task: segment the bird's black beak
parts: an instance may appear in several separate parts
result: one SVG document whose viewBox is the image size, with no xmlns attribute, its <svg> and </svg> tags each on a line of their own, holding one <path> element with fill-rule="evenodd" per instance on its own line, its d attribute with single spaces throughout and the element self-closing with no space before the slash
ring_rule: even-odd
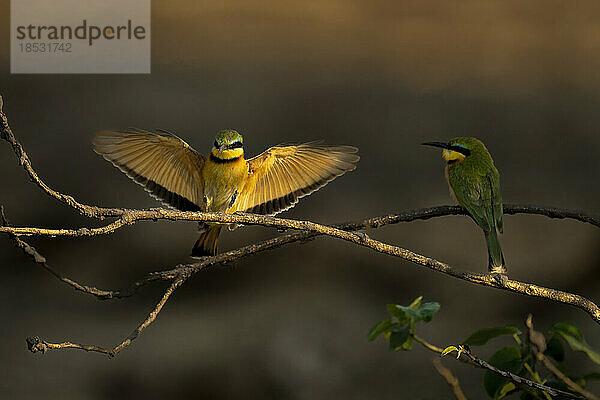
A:
<svg viewBox="0 0 600 400">
<path fill-rule="evenodd" d="M 447 143 L 439 142 L 426 142 L 421 144 L 423 145 L 435 147 L 446 149 L 449 149 L 450 147 Z"/>
</svg>

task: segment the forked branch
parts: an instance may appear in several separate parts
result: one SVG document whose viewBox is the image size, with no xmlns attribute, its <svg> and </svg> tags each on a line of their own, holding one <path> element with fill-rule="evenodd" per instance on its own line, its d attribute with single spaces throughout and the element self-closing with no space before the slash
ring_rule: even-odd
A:
<svg viewBox="0 0 600 400">
<path fill-rule="evenodd" d="M 11 130 L 6 116 L 1 109 L 0 97 L 0 137 L 10 143 L 22 166 L 31 180 L 47 194 L 90 218 L 103 219 L 107 217 L 116 218 L 113 222 L 100 227 L 73 229 L 53 229 L 30 227 L 10 227 L 3 216 L 0 231 L 10 235 L 16 245 L 37 263 L 41 265 L 60 280 L 77 290 L 105 300 L 130 296 L 139 288 L 154 281 L 168 281 L 170 286 L 144 322 L 124 341 L 112 349 L 74 344 L 69 342 L 55 344 L 39 339 L 28 341 L 31 351 L 72 348 L 103 353 L 113 356 L 129 345 L 156 317 L 171 294 L 190 277 L 206 267 L 225 264 L 252 254 L 299 241 L 304 241 L 320 235 L 336 238 L 385 254 L 403 259 L 427 268 L 471 283 L 552 300 L 577 307 L 588 313 L 596 322 L 600 323 L 600 308 L 593 302 L 579 295 L 509 279 L 505 276 L 479 274 L 462 271 L 442 262 L 406 249 L 376 240 L 357 230 L 374 229 L 387 225 L 449 215 L 462 215 L 466 212 L 459 206 L 444 206 L 421 209 L 367 219 L 360 222 L 328 226 L 312 222 L 241 213 L 234 214 L 189 212 L 158 208 L 145 210 L 97 207 L 80 203 L 71 196 L 56 191 L 44 183 L 34 169 L 24 149 Z M 109 234 L 123 227 L 139 222 L 157 220 L 218 222 L 268 226 L 280 229 L 292 229 L 297 231 L 188 264 L 182 264 L 170 269 L 150 273 L 126 288 L 119 290 L 104 290 L 81 284 L 60 274 L 50 267 L 43 256 L 23 240 L 22 236 L 47 236 L 51 237 L 66 236 L 77 237 Z M 600 227 L 600 218 L 582 212 L 546 207 L 505 204 L 504 208 L 505 214 L 538 214 L 553 218 L 568 218 Z"/>
</svg>

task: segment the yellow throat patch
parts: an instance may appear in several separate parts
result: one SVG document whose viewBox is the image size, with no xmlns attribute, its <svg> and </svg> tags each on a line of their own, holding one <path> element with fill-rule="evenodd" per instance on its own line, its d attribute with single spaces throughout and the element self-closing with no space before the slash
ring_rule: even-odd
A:
<svg viewBox="0 0 600 400">
<path fill-rule="evenodd" d="M 465 158 L 465 155 L 459 152 L 452 150 L 448 149 L 444 149 L 442 155 L 442 156 L 445 160 L 449 162 L 454 161 L 460 162 L 461 161 Z"/>
<path fill-rule="evenodd" d="M 244 153 L 242 148 L 229 149 L 223 150 L 221 153 L 218 148 L 213 148 L 211 152 L 213 156 L 214 156 L 220 159 L 227 160 L 237 158 L 243 155 Z"/>
</svg>

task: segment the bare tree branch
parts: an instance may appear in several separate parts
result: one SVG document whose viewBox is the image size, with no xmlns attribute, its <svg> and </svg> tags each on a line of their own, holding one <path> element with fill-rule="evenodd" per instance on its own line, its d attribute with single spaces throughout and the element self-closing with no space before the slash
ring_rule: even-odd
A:
<svg viewBox="0 0 600 400">
<path fill-rule="evenodd" d="M 460 386 L 458 378 L 455 377 L 451 370 L 444 366 L 439 358 L 435 358 L 433 361 L 433 364 L 437 371 L 446 381 L 450 387 L 454 395 L 457 400 L 467 400 L 467 398 L 462 390 L 461 386 Z"/>
<path fill-rule="evenodd" d="M 155 272 L 150 273 L 146 275 L 141 279 L 135 282 L 126 288 L 117 290 L 108 290 L 100 289 L 96 287 L 82 284 L 68 277 L 63 276 L 47 263 L 47 259 L 42 255 L 33 247 L 16 235 L 9 234 L 16 247 L 20 248 L 24 254 L 31 258 L 33 262 L 41 266 L 52 275 L 62 282 L 81 292 L 92 295 L 101 300 L 126 298 L 132 296 L 141 287 L 151 282 L 169 280 L 173 279 L 173 273 L 168 278 L 162 274 Z M 0 205 L 0 226 L 10 226 L 5 216 L 4 208 Z"/>
<path fill-rule="evenodd" d="M 533 353 L 537 360 L 542 362 L 546 369 L 548 370 L 567 385 L 572 390 L 579 393 L 589 400 L 600 400 L 600 398 L 582 387 L 572 380 L 562 372 L 544 355 L 546 345 L 544 336 L 533 329 L 532 314 L 529 314 L 525 323 L 528 329 L 528 336 Z"/>
<path fill-rule="evenodd" d="M 120 213 L 119 218 L 110 224 L 96 228 L 62 229 L 54 229 L 31 227 L 0 227 L 0 232 L 8 233 L 20 236 L 42 236 L 57 237 L 61 236 L 76 237 L 83 237 L 110 234 L 123 227 L 142 221 L 153 221 L 162 220 L 234 223 L 252 225 L 257 225 L 304 230 L 308 229 L 303 226 L 307 222 L 239 212 L 231 214 L 208 212 L 189 212 L 160 208 L 154 208 L 145 210 L 112 208 L 108 209 L 96 208 L 96 216 L 102 215 L 104 209 Z M 441 206 L 407 211 L 402 213 L 373 218 L 370 225 L 362 227 L 361 229 L 376 228 L 386 225 L 427 219 L 440 216 L 451 215 L 462 215 L 466 214 L 465 210 L 458 206 Z M 517 214 L 522 213 L 543 215 L 553 218 L 566 218 L 573 219 L 600 227 L 600 218 L 591 216 L 578 211 L 544 207 L 505 204 L 505 214 Z M 326 234 L 323 232 L 315 231 L 315 233 Z"/>
<path fill-rule="evenodd" d="M 388 244 L 372 239 L 364 233 L 355 233 L 329 226 L 323 225 L 308 221 L 301 221 L 258 215 L 242 213 L 231 214 L 182 212 L 174 210 L 153 209 L 149 210 L 130 210 L 132 214 L 131 220 L 148 220 L 161 219 L 221 222 L 222 223 L 239 223 L 249 225 L 260 225 L 279 228 L 288 228 L 315 233 L 341 239 L 373 250 L 377 252 L 394 256 L 459 279 L 480 285 L 492 287 L 519 293 L 534 297 L 546 298 L 559 302 L 575 306 L 587 312 L 596 322 L 600 323 L 600 308 L 593 302 L 579 295 L 537 285 L 509 279 L 504 276 L 471 273 L 458 270 L 442 262 L 397 246 Z M 235 253 L 225 253 L 207 259 L 187 267 L 181 267 L 186 271 L 195 272 L 197 266 L 220 264 L 239 258 Z M 19 235 L 26 231 L 33 231 L 39 228 L 22 228 L 0 227 L 0 231 Z M 386 222 L 396 219 L 388 216 L 366 220 L 372 224 L 368 227 L 382 226 Z M 83 230 L 70 230 L 66 229 L 50 230 L 41 229 L 56 235 L 64 234 L 68 236 L 72 234 L 76 236 Z M 85 233 L 93 230 L 84 230 Z"/>
<path fill-rule="evenodd" d="M 292 242 L 307 240 L 319 235 L 330 236 L 386 254 L 403 259 L 430 269 L 468 282 L 537 297 L 545 298 L 577 307 L 587 312 L 596 322 L 600 323 L 600 308 L 593 302 L 579 295 L 509 279 L 505 276 L 472 273 L 461 271 L 441 262 L 409 250 L 372 239 L 364 233 L 354 231 L 379 228 L 385 225 L 449 215 L 465 215 L 465 210 L 457 206 L 445 206 L 406 211 L 402 213 L 367 219 L 362 222 L 328 226 L 310 222 L 243 213 L 229 214 L 217 213 L 187 212 L 158 208 L 145 210 L 97 207 L 80 203 L 72 197 L 54 190 L 44 183 L 35 171 L 25 151 L 14 135 L 2 110 L 2 100 L 0 96 L 0 137 L 10 143 L 22 166 L 31 180 L 47 194 L 90 218 L 103 219 L 107 217 L 117 218 L 112 223 L 98 228 L 55 229 L 9 226 L 3 215 L 0 232 L 7 233 L 18 247 L 35 262 L 41 265 L 58 279 L 79 291 L 104 299 L 120 298 L 130 296 L 139 288 L 151 282 L 166 281 L 171 283 L 161 300 L 146 320 L 121 344 L 110 350 L 101 347 L 80 345 L 68 342 L 53 344 L 39 339 L 31 341 L 30 350 L 35 351 L 39 350 L 72 348 L 103 353 L 113 356 L 131 343 L 155 318 L 170 295 L 188 278 L 202 269 L 214 265 L 224 264 L 258 252 L 279 247 Z M 204 259 L 199 262 L 179 265 L 171 269 L 148 274 L 125 289 L 117 290 L 104 290 L 82 284 L 61 275 L 48 265 L 45 258 L 31 246 L 22 240 L 20 236 L 68 236 L 77 237 L 107 234 L 140 221 L 154 221 L 159 220 L 196 221 L 260 225 L 282 229 L 293 229 L 299 231 Z M 568 218 L 600 227 L 600 218 L 576 211 L 544 207 L 506 204 L 504 210 L 506 214 L 530 213 L 544 215 L 551 218 Z"/>
<path fill-rule="evenodd" d="M 561 396 L 576 399 L 582 399 L 585 398 L 579 395 L 553 388 L 543 385 L 521 377 L 509 371 L 503 371 L 493 366 L 484 360 L 481 359 L 472 353 L 468 346 L 461 346 L 463 352 L 472 362 L 481 367 L 487 369 L 512 381 L 518 384 L 525 385 L 532 388 L 544 391 L 552 396 Z"/>
<path fill-rule="evenodd" d="M 0 132 L 0 137 L 8 142 L 12 145 L 13 149 L 19 160 L 20 165 L 24 168 L 30 179 L 50 196 L 71 207 L 76 209 L 81 214 L 89 217 L 102 219 L 107 216 L 117 216 L 121 215 L 118 210 L 111 211 L 111 209 L 94 207 L 82 204 L 76 201 L 72 196 L 64 195 L 52 189 L 41 180 L 33 168 L 30 161 L 21 144 L 16 139 L 9 125 L 8 120 L 2 108 L 3 102 L 0 95 L 0 117 L 1 121 Z"/>
<path fill-rule="evenodd" d="M 184 283 L 187 277 L 182 274 L 174 280 L 167 289 L 160 300 L 149 314 L 147 318 L 123 341 L 112 349 L 105 348 L 93 345 L 83 345 L 70 342 L 55 343 L 51 343 L 36 337 L 27 337 L 28 349 L 34 353 L 39 351 L 44 352 L 50 349 L 58 350 L 63 349 L 75 349 L 96 352 L 108 355 L 111 359 L 132 343 L 157 317 L 166 302 L 176 289 Z"/>
<path fill-rule="evenodd" d="M 562 396 L 574 399 L 585 399 L 582 396 L 550 387 L 527 379 L 508 371 L 501 370 L 493 366 L 484 360 L 476 356 L 467 345 L 459 345 L 458 348 L 453 347 L 459 351 L 457 358 L 459 360 L 477 366 L 495 373 L 509 379 L 515 383 L 523 385 L 540 390 L 554 396 Z M 443 355 L 444 350 L 436 346 L 431 344 L 424 339 L 416 335 L 412 335 L 414 340 L 430 351 Z"/>
</svg>

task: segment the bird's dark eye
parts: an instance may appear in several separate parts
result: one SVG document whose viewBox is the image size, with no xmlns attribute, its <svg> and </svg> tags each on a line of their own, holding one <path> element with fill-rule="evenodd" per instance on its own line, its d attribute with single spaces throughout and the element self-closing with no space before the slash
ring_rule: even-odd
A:
<svg viewBox="0 0 600 400">
<path fill-rule="evenodd" d="M 458 145 L 453 145 L 449 146 L 449 149 L 460 153 L 466 156 L 468 156 L 471 154 L 470 150 L 465 147 Z"/>
<path fill-rule="evenodd" d="M 217 141 L 215 139 L 214 146 L 215 147 L 217 148 L 220 147 Z"/>
</svg>

